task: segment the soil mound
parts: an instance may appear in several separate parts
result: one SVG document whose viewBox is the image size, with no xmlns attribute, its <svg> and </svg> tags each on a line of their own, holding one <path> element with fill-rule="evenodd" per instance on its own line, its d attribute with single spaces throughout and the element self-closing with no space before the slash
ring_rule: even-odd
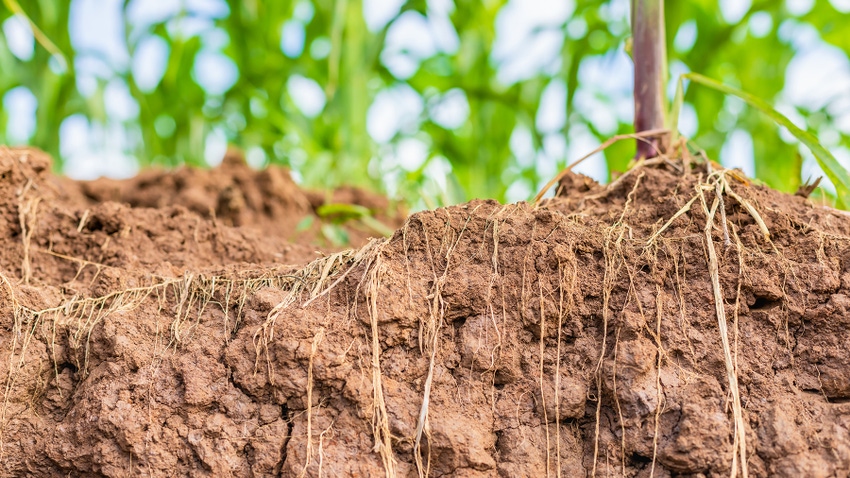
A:
<svg viewBox="0 0 850 478">
<path fill-rule="evenodd" d="M 352 204 L 362 206 L 379 219 L 395 227 L 400 225 L 404 215 L 399 209 L 393 210 L 387 199 L 367 191 L 349 187 L 342 188 L 327 194 L 316 191 L 304 191 L 295 184 L 286 168 L 273 165 L 259 171 L 249 168 L 240 150 L 229 150 L 218 167 L 211 169 L 182 167 L 175 170 L 147 170 L 130 179 L 120 180 L 106 178 L 77 182 L 66 180 L 63 185 L 69 199 L 82 208 L 106 202 L 125 203 L 133 207 L 162 208 L 179 205 L 205 218 L 214 219 L 223 225 L 261 230 L 265 234 L 288 238 L 294 242 L 307 242 L 297 236 L 300 221 L 319 210 L 324 204 Z M 348 222 L 347 229 L 351 245 L 361 245 L 377 231 Z M 311 230 L 307 240 L 314 239 L 316 231 Z"/>
<path fill-rule="evenodd" d="M 11 246 L 1 255 L 4 328 L 0 334 L 0 376 L 6 377 L 0 423 L 0 473 L 11 476 L 586 476 L 730 476 L 734 469 L 752 476 L 848 476 L 850 460 L 850 216 L 746 182 L 737 174 L 672 161 L 637 168 L 606 188 L 574 174 L 563 178 L 559 196 L 536 205 L 481 201 L 415 214 L 389 239 L 373 240 L 362 248 L 330 254 L 301 267 L 280 266 L 245 228 L 228 228 L 231 248 L 198 247 L 197 229 L 221 239 L 214 220 L 177 207 L 142 209 L 105 202 L 93 207 L 118 213 L 70 212 L 60 191 L 51 191 L 41 163 L 7 151 L 0 155 L 0 232 Z M 165 241 L 137 224 L 174 224 Z M 103 258 L 93 256 L 108 238 Z"/>
</svg>

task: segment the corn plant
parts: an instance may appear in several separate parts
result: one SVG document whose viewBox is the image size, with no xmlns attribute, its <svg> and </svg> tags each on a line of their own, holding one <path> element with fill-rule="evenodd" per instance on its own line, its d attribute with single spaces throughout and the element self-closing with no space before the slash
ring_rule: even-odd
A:
<svg viewBox="0 0 850 478">
<path fill-rule="evenodd" d="M 842 14 L 835 2 L 813 2 L 806 10 L 791 10 L 791 2 L 754 0 L 732 17 L 724 16 L 714 1 L 670 2 L 661 10 L 661 1 L 635 1 L 631 13 L 645 17 L 632 35 L 633 53 L 640 68 L 635 77 L 655 97 L 633 115 L 619 107 L 630 94 L 608 80 L 628 76 L 622 63 L 629 32 L 629 10 L 622 1 L 576 0 L 572 8 L 526 32 L 516 48 L 498 54 L 500 39 L 517 26 L 514 18 L 528 6 L 504 0 L 453 3 L 441 10 L 441 2 L 406 0 L 379 24 L 367 24 L 362 0 L 209 1 L 220 6 L 217 14 L 197 10 L 198 2 L 173 1 L 177 8 L 144 24 L 133 15 L 143 0 L 128 0 L 117 5 L 122 23 L 119 38 L 103 38 L 125 50 L 132 63 L 154 44 L 166 51 L 162 75 L 151 85 L 141 84 L 137 70 L 80 48 L 69 34 L 82 26 L 72 22 L 72 9 L 86 2 L 2 0 L 0 14 L 3 29 L 25 22 L 35 40 L 31 55 L 12 52 L 8 36 L 0 34 L 0 142 L 20 141 L 49 151 L 61 171 L 60 130 L 68 119 L 83 120 L 93 128 L 124 131 L 123 152 L 143 166 L 205 165 L 209 137 L 217 137 L 248 152 L 258 165 L 272 163 L 290 166 L 306 186 L 332 188 L 344 182 L 373 188 L 424 206 L 479 197 L 516 198 L 535 190 L 569 161 L 612 136 L 668 124 L 664 67 L 675 77 L 692 71 L 775 104 L 786 88 L 786 71 L 800 50 L 796 38 L 812 37 L 845 57 L 850 49 Z M 792 192 L 800 186 L 802 161 L 797 145 L 777 139 L 771 118 L 709 88 L 684 89 L 680 110 L 688 119 L 690 139 L 716 159 L 733 132 L 745 132 L 751 140 L 755 175 L 774 188 Z M 794 105 L 793 117 L 802 131 L 825 140 L 824 148 L 850 148 L 850 135 L 842 129 L 842 97 L 820 104 Z M 413 117 L 404 117 L 389 137 L 374 138 L 367 127 L 374 103 L 385 100 L 419 104 Z M 9 93 L 24 91 L 36 101 L 34 133 L 24 139 L 9 137 Z M 409 45 L 394 49 L 393 38 L 400 26 L 443 21 L 440 33 L 422 30 L 422 44 L 456 36 L 456 44 L 423 51 Z M 212 57 L 233 67 L 234 79 L 221 90 L 210 90 L 198 65 Z M 607 174 L 624 170 L 636 151 L 631 144 L 619 143 L 604 152 Z M 318 111 L 303 111 L 291 83 L 309 82 L 323 99 Z M 137 112 L 119 120 L 111 114 L 110 90 L 125 89 Z M 446 124 L 437 113 L 447 97 L 461 98 L 468 111 L 457 124 Z M 513 62 L 527 61 L 544 42 L 555 46 L 537 66 L 525 67 L 516 77 L 504 79 L 504 70 Z M 393 158 L 413 142 L 422 149 L 421 162 L 401 165 Z M 818 161 L 837 188 L 842 188 L 842 175 L 824 159 Z M 283 51 L 282 40 L 294 31 L 301 48 Z M 543 111 L 562 111 L 557 121 L 541 122 Z M 390 61 L 402 57 L 411 67 L 401 74 Z M 640 146 L 645 157 L 661 144 Z M 647 25 L 649 43 L 645 45 L 640 25 Z M 96 75 L 83 70 L 96 62 Z"/>
</svg>

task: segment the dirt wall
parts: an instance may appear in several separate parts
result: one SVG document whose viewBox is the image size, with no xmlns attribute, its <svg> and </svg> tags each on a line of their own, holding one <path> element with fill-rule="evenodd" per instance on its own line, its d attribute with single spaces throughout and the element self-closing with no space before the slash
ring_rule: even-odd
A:
<svg viewBox="0 0 850 478">
<path fill-rule="evenodd" d="M 733 470 L 753 476 L 848 476 L 850 465 L 850 216 L 740 180 L 739 176 L 677 161 L 638 168 L 607 188 L 574 174 L 563 179 L 558 196 L 536 205 L 481 201 L 414 214 L 388 239 L 375 239 L 361 247 L 283 266 L 287 239 L 246 227 L 231 227 L 178 204 L 153 208 L 105 202 L 84 204 L 53 184 L 37 154 L 7 150 L 0 153 L 1 231 L 9 245 L 1 256 L 4 328 L 0 332 L 0 375 L 6 379 L 0 425 L 0 474 L 17 476 L 730 476 Z"/>
</svg>

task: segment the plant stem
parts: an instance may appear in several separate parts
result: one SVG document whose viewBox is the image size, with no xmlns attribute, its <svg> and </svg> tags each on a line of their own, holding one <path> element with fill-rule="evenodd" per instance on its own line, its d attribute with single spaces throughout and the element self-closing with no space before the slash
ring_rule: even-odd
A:
<svg viewBox="0 0 850 478">
<path fill-rule="evenodd" d="M 664 0 L 631 0 L 633 44 L 635 113 L 635 132 L 639 133 L 644 131 L 664 128 L 666 105 L 665 87 L 667 78 L 666 40 L 664 18 Z M 667 137 L 656 137 L 649 141 L 641 140 L 637 141 L 637 157 L 653 158 L 666 149 Z"/>
</svg>

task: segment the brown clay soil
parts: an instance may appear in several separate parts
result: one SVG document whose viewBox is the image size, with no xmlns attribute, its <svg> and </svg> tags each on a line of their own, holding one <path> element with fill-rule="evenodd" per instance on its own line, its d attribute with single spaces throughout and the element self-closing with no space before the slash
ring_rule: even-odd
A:
<svg viewBox="0 0 850 478">
<path fill-rule="evenodd" d="M 337 252 L 325 247 L 315 229 L 294 230 L 326 198 L 298 190 L 283 169 L 254 172 L 232 159 L 213 171 L 152 172 L 124 182 L 71 183 L 50 176 L 49 159 L 36 151 L 1 149 L 0 154 L 0 273 L 2 408 L 0 412 L 0 475 L 5 476 L 655 476 L 785 476 L 840 477 L 850 475 L 850 216 L 740 180 L 740 176 L 678 161 L 639 167 L 606 188 L 575 174 L 563 178 L 558 197 L 534 205 L 479 201 L 412 215 L 391 237 L 366 241 L 367 232 L 349 224 L 356 248 Z M 351 189 L 339 194 L 379 210 L 388 205 Z"/>
</svg>

